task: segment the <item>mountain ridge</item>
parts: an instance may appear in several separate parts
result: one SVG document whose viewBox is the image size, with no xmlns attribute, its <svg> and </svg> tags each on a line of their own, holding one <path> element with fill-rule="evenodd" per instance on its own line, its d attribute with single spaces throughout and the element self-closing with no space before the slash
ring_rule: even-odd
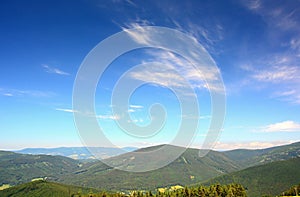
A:
<svg viewBox="0 0 300 197">
<path fill-rule="evenodd" d="M 101 161 L 96 161 L 88 163 L 84 163 L 70 158 L 61 156 L 39 155 L 22 154 L 5 151 L 0 151 L 0 183 L 13 185 L 20 184 L 35 178 L 44 177 L 49 177 L 49 180 L 73 185 L 94 187 L 99 189 L 104 188 L 110 190 L 125 190 L 140 189 L 151 190 L 159 187 L 163 187 L 175 185 L 187 185 L 199 183 L 219 176 L 236 172 L 246 169 L 250 167 L 262 165 L 278 161 L 291 159 L 300 157 L 299 151 L 300 149 L 300 141 L 292 144 L 257 150 L 243 150 L 239 149 L 221 152 L 212 150 L 204 157 L 199 157 L 199 149 L 188 149 L 181 155 L 171 163 L 164 167 L 154 171 L 134 173 L 132 172 L 127 172 L 112 168 Z M 124 159 L 132 159 L 132 154 L 137 153 L 144 153 L 158 149 L 164 145 L 159 145 L 140 149 L 121 155 L 109 158 L 109 160 L 120 162 L 123 167 L 130 169 L 131 166 L 124 163 Z M 146 168 L 149 162 L 143 161 Z M 174 147 L 176 151 L 178 147 Z"/>
<path fill-rule="evenodd" d="M 135 147 L 125 147 L 121 148 L 107 147 L 59 147 L 55 148 L 26 148 L 19 150 L 15 150 L 11 152 L 13 152 L 25 154 L 32 154 L 34 155 L 43 154 L 56 156 L 57 155 L 68 157 L 73 159 L 77 159 L 81 160 L 90 159 L 92 160 L 96 158 L 95 157 L 90 151 L 91 150 L 101 159 L 103 159 L 133 151 L 138 149 Z"/>
</svg>

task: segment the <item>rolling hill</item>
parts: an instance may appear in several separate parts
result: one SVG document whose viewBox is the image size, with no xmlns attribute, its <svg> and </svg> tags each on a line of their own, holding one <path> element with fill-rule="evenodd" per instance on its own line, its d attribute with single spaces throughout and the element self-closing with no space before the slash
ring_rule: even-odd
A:
<svg viewBox="0 0 300 197">
<path fill-rule="evenodd" d="M 0 196 L 3 197 L 11 197 L 9 196 L 18 197 L 22 197 L 26 196 L 35 197 L 54 197 L 54 196 L 58 197 L 62 197 L 79 196 L 83 194 L 89 194 L 90 192 L 94 192 L 92 193 L 98 192 L 98 190 L 80 187 L 51 182 L 41 181 L 34 181 L 32 182 L 31 182 L 19 185 L 0 191 Z"/>
<path fill-rule="evenodd" d="M 263 149 L 252 150 L 242 149 L 233 150 L 224 152 L 224 155 L 230 159 L 236 162 L 237 165 L 241 166 L 241 168 L 245 168 L 253 166 L 258 165 L 264 164 L 276 161 L 281 161 L 289 159 L 294 158 L 300 157 L 300 142 L 296 142 L 291 144 Z"/>
<path fill-rule="evenodd" d="M 198 155 L 199 149 L 188 149 L 178 158 L 173 162 L 163 168 L 153 171 L 137 173 L 133 173 L 114 169 L 100 162 L 96 162 L 88 167 L 80 170 L 72 175 L 70 174 L 62 178 L 65 183 L 79 185 L 87 185 L 98 188 L 117 189 L 115 190 L 122 189 L 126 190 L 131 189 L 153 189 L 160 187 L 179 184 L 186 185 L 206 180 L 225 174 L 241 170 L 250 166 L 254 166 L 294 158 L 300 157 L 300 143 L 296 143 L 288 145 L 258 150 L 236 150 L 221 152 L 215 151 L 211 151 L 204 157 L 200 158 Z M 131 169 L 135 163 L 133 162 L 126 162 L 135 159 L 132 153 L 128 153 L 119 156 L 107 159 L 111 162 L 120 165 L 122 169 Z M 159 148 L 162 146 L 155 146 L 137 150 L 136 152 L 148 152 Z M 152 162 L 141 161 L 145 168 Z M 160 155 L 152 158 L 154 160 L 159 160 Z M 179 148 L 173 146 L 174 149 Z"/>
<path fill-rule="evenodd" d="M 213 185 L 206 187 L 202 186 L 198 187 L 185 187 L 187 188 L 177 186 L 177 187 L 167 189 L 164 191 L 156 192 L 152 193 L 151 191 L 128 191 L 127 193 L 121 192 L 110 192 L 102 191 L 100 192 L 94 189 L 92 189 L 74 186 L 56 183 L 44 181 L 35 181 L 20 185 L 9 188 L 0 192 L 0 197 L 22 197 L 26 196 L 35 197 L 96 197 L 126 197 L 130 196 L 147 197 L 158 197 L 175 196 L 179 197 L 196 196 L 234 196 L 245 197 L 246 193 L 245 189 L 239 184 L 220 185 Z"/>
<path fill-rule="evenodd" d="M 243 170 L 231 173 L 217 177 L 205 182 L 203 182 L 200 184 L 208 185 L 216 183 L 225 184 L 233 183 L 234 182 L 242 184 L 248 190 L 247 192 L 250 197 L 254 196 L 253 197 L 265 195 L 276 195 L 280 194 L 284 191 L 289 189 L 291 185 L 297 185 L 300 181 L 300 158 L 296 158 L 283 161 L 278 161 L 265 164 L 248 168 Z"/>
<path fill-rule="evenodd" d="M 27 182 L 39 177 L 47 177 L 49 181 L 56 181 L 68 184 L 91 187 L 110 190 L 125 190 L 140 189 L 151 190 L 162 187 L 180 184 L 181 185 L 189 185 L 205 181 L 223 175 L 229 175 L 228 180 L 230 180 L 231 173 L 235 173 L 248 172 L 249 168 L 253 178 L 256 173 L 264 174 L 258 171 L 268 165 L 277 165 L 275 161 L 282 161 L 299 157 L 300 143 L 296 143 L 288 145 L 258 150 L 236 150 L 220 152 L 216 151 L 211 151 L 204 157 L 198 157 L 199 149 L 188 149 L 179 157 L 174 161 L 166 166 L 157 170 L 137 173 L 122 171 L 108 166 L 100 161 L 83 164 L 76 160 L 62 156 L 36 155 L 21 154 L 4 151 L 0 151 L 0 185 L 5 184 L 14 185 Z M 144 148 L 108 159 L 105 161 L 116 163 L 123 169 L 129 169 L 133 168 L 135 163 L 131 162 L 137 159 L 132 155 L 137 152 L 147 152 L 155 150 L 162 146 Z M 248 174 L 235 180 L 249 188 L 247 182 L 242 182 L 244 177 L 249 178 Z M 146 169 L 151 163 L 151 162 L 142 159 L 141 162 Z M 162 155 L 155 155 L 151 160 L 158 161 Z M 178 147 L 170 146 L 170 150 L 168 154 L 172 155 L 172 148 L 177 151 Z M 291 165 L 287 171 L 288 176 L 295 167 Z M 269 173 L 263 175 L 270 178 Z M 297 184 L 293 182 L 287 182 L 290 184 Z M 270 169 L 264 169 L 266 173 Z M 259 170 L 255 171 L 256 167 Z M 283 190 L 288 188 L 283 187 Z"/>
<path fill-rule="evenodd" d="M 49 180 L 58 180 L 62 176 L 66 174 L 71 173 L 80 169 L 82 164 L 75 160 L 65 157 L 60 156 L 38 155 L 31 155 L 21 154 L 10 152 L 4 151 L 0 151 L 0 185 L 4 184 L 15 185 L 22 183 L 28 182 L 35 178 L 43 177 L 48 177 Z"/>
<path fill-rule="evenodd" d="M 231 160 L 226 157 L 220 152 L 212 151 L 203 158 L 198 157 L 198 149 L 186 149 L 188 150 L 173 162 L 166 166 L 157 170 L 152 171 L 135 173 L 123 171 L 109 167 L 101 162 L 97 162 L 92 165 L 73 174 L 69 174 L 61 179 L 68 184 L 80 185 L 84 186 L 86 185 L 97 188 L 105 188 L 111 190 L 123 190 L 142 189 L 146 190 L 151 189 L 156 189 L 157 187 L 161 187 L 179 184 L 184 185 L 190 184 L 201 181 L 231 172 L 239 170 L 239 167 Z M 128 153 L 111 159 L 114 161 L 125 161 L 127 158 L 132 159 L 132 153 Z M 138 150 L 139 151 L 149 151 L 160 147 L 156 147 L 151 147 Z M 144 161 L 145 167 L 150 162 Z M 133 167 L 129 165 L 124 167 Z M 159 158 L 158 154 L 157 158 Z"/>
</svg>

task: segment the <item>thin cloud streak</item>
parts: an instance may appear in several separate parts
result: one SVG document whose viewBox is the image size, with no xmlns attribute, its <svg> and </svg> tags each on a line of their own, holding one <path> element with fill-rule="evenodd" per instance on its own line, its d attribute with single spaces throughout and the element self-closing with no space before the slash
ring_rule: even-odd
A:
<svg viewBox="0 0 300 197">
<path fill-rule="evenodd" d="M 120 117 L 116 115 L 97 115 L 96 118 L 104 120 L 116 120 L 120 119 Z"/>
<path fill-rule="evenodd" d="M 70 113 L 80 113 L 90 117 L 95 117 L 91 114 L 93 113 L 82 113 L 78 111 L 73 109 L 63 108 L 57 108 L 54 110 Z M 118 120 L 120 117 L 117 115 L 97 115 L 95 116 L 97 119 L 106 120 Z"/>
<path fill-rule="evenodd" d="M 294 104 L 300 104 L 300 67 L 295 65 L 297 65 L 296 61 L 293 57 L 284 55 L 273 57 L 275 58 L 271 60 L 265 60 L 263 63 L 266 68 L 257 68 L 253 66 L 249 65 L 243 65 L 239 68 L 247 73 L 248 77 L 249 78 L 243 79 L 245 83 L 240 82 L 241 85 L 246 86 L 254 87 L 264 89 L 272 87 L 276 84 L 277 85 L 275 89 L 271 88 L 272 93 L 271 94 L 271 98 L 277 98 L 280 100 L 288 102 Z"/>
<path fill-rule="evenodd" d="M 30 90 L 11 89 L 9 88 L 1 88 L 0 90 L 0 94 L 4 96 L 11 97 L 35 97 L 39 98 L 44 97 L 51 97 L 55 95 L 55 93 L 53 92 L 48 91 Z"/>
<path fill-rule="evenodd" d="M 270 124 L 261 128 L 259 131 L 262 132 L 300 132 L 300 124 L 296 122 L 289 120 L 285 121 L 272 124 Z"/>
<path fill-rule="evenodd" d="M 60 111 L 71 113 L 77 113 L 78 111 L 71 109 L 60 108 L 56 108 L 55 110 Z"/>
<path fill-rule="evenodd" d="M 266 33 L 268 36 L 268 42 L 270 46 L 269 52 L 265 55 L 254 60 L 250 60 L 252 65 L 256 65 L 256 68 L 253 67 L 247 70 L 250 74 L 250 79 L 247 81 L 255 80 L 247 84 L 256 87 L 261 85 L 265 86 L 263 89 L 269 88 L 270 86 L 274 86 L 274 83 L 278 85 L 272 95 L 273 98 L 277 96 L 280 100 L 295 104 L 300 104 L 300 69 L 299 65 L 300 49 L 300 15 L 297 10 L 297 3 L 294 1 L 289 1 L 284 4 L 278 2 L 268 1 L 257 0 L 253 1 L 241 1 L 242 5 L 253 12 L 253 14 L 260 16 L 263 21 L 267 24 Z M 277 52 L 283 50 L 286 52 Z M 246 67 L 242 69 L 246 71 Z M 262 83 L 264 84 L 258 84 L 257 82 Z"/>
<path fill-rule="evenodd" d="M 145 107 L 141 105 L 140 105 L 131 105 L 128 107 L 136 109 L 141 109 Z"/>
<path fill-rule="evenodd" d="M 47 73 L 55 74 L 60 75 L 70 75 L 70 74 L 57 68 L 51 67 L 45 64 L 42 65 L 42 66 Z"/>
<path fill-rule="evenodd" d="M 212 148 L 215 150 L 226 150 L 243 149 L 261 149 L 268 148 L 276 146 L 286 145 L 295 142 L 293 141 L 252 141 L 250 142 L 217 142 L 215 146 Z"/>
<path fill-rule="evenodd" d="M 258 81 L 275 83 L 290 82 L 296 82 L 300 81 L 300 68 L 295 66 L 274 66 L 265 70 L 260 71 L 256 71 L 256 73 L 251 76 Z"/>
</svg>

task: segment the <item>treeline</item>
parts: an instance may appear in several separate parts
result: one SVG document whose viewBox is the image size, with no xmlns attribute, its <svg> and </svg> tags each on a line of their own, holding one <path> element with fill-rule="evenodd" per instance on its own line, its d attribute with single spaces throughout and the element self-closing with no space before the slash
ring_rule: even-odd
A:
<svg viewBox="0 0 300 197">
<path fill-rule="evenodd" d="M 247 197 L 246 192 L 243 186 L 239 184 L 233 184 L 225 185 L 216 184 L 205 187 L 207 186 L 190 187 L 186 187 L 182 189 L 173 190 L 168 190 L 164 192 L 160 192 L 158 191 L 154 193 L 150 191 L 146 192 L 140 191 L 134 191 L 128 194 L 122 193 L 113 193 L 103 192 L 95 194 L 90 194 L 86 195 L 76 194 L 72 195 L 72 197 L 129 197 L 127 196 L 136 197 Z"/>
<path fill-rule="evenodd" d="M 281 195 L 284 196 L 299 196 L 300 194 L 300 182 L 299 184 L 292 187 L 288 190 L 282 193 Z"/>
</svg>

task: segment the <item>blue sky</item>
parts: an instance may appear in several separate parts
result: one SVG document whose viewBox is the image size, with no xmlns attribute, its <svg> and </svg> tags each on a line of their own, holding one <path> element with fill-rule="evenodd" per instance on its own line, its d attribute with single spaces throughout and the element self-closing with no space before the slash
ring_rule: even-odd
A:
<svg viewBox="0 0 300 197">
<path fill-rule="evenodd" d="M 0 149 L 16 149 L 33 147 L 83 146 L 74 123 L 72 103 L 73 84 L 81 64 L 88 53 L 100 42 L 110 36 L 123 30 L 151 25 L 175 29 L 195 38 L 208 52 L 218 67 L 226 89 L 226 114 L 222 131 L 214 148 L 219 149 L 246 148 L 259 148 L 288 143 L 300 140 L 300 1 L 188 1 L 184 2 L 164 1 L 68 1 L 12 1 L 0 1 L 0 133 Z M 166 51 L 146 48 L 129 52 L 116 59 L 105 72 L 98 85 L 95 97 L 95 109 L 99 123 L 106 136 L 117 146 L 135 146 L 140 147 L 170 142 L 175 136 L 182 117 L 179 104 L 174 94 L 164 86 L 179 84 L 178 80 L 171 75 L 161 75 L 160 71 L 155 72 L 148 67 L 138 73 L 132 74 L 132 78 L 142 81 L 153 80 L 158 84 L 149 84 L 137 89 L 129 100 L 127 108 L 132 122 L 143 127 L 151 122 L 148 112 L 150 106 L 155 103 L 163 105 L 168 115 L 164 127 L 157 135 L 147 138 L 138 138 L 126 134 L 117 125 L 115 121 L 121 119 L 120 115 L 112 113 L 111 98 L 114 85 L 123 73 L 134 66 L 145 62 L 156 61 L 169 66 L 183 65 L 184 59 Z M 198 97 L 200 113 L 198 131 L 192 145 L 200 148 L 211 120 L 211 104 L 209 91 L 201 85 L 203 81 L 194 78 L 188 67 L 183 66 L 180 71 L 191 77 L 192 85 Z"/>
</svg>

